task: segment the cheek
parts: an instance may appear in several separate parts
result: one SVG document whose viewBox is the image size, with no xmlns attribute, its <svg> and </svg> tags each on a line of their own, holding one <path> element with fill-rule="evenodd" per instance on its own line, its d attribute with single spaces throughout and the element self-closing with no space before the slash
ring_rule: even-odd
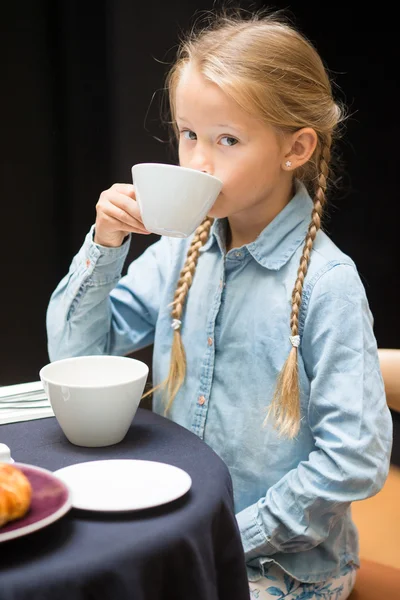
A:
<svg viewBox="0 0 400 600">
<path fill-rule="evenodd" d="M 190 145 L 186 143 L 185 144 L 185 140 L 181 140 L 178 146 L 178 154 L 179 162 L 180 166 L 189 166 L 190 158 Z"/>
<path fill-rule="evenodd" d="M 270 170 L 264 162 L 256 159 L 249 161 L 237 161 L 233 168 L 229 170 L 224 180 L 225 184 L 223 190 L 224 194 L 239 201 L 253 192 L 262 189 L 267 183 L 271 175 Z"/>
<path fill-rule="evenodd" d="M 186 166 L 184 165 L 185 159 L 185 153 L 181 143 L 178 146 L 178 157 L 180 166 Z"/>
<path fill-rule="evenodd" d="M 246 174 L 238 170 L 233 173 L 219 174 L 224 183 L 222 190 L 210 212 L 209 215 L 214 218 L 223 218 L 229 216 L 234 213 L 245 208 L 248 202 L 249 186 L 249 181 L 246 176 Z"/>
<path fill-rule="evenodd" d="M 244 209 L 258 202 L 268 195 L 271 189 L 276 183 L 279 177 L 278 162 L 270 157 L 270 159 L 264 155 L 263 157 L 257 156 L 253 156 L 251 160 L 242 160 L 232 161 L 230 165 L 224 171 L 217 174 L 224 182 L 222 193 L 218 198 L 209 215 L 215 218 L 222 218 Z"/>
<path fill-rule="evenodd" d="M 221 173 L 221 178 L 224 182 L 223 193 L 235 194 L 236 190 L 239 195 L 242 189 L 250 182 L 252 175 L 246 162 L 239 160 L 232 161 L 232 162 L 226 166 L 225 173 Z"/>
</svg>

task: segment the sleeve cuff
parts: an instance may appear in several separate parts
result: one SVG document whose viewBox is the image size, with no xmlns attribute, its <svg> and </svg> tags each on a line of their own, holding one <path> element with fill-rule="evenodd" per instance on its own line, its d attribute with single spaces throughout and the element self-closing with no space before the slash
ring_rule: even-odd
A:
<svg viewBox="0 0 400 600">
<path fill-rule="evenodd" d="M 78 255 L 79 268 L 92 283 L 96 285 L 107 284 L 117 279 L 121 276 L 122 271 L 130 246 L 130 237 L 120 246 L 115 248 L 102 246 L 93 242 L 94 232 L 94 226 L 93 224 L 85 239 L 85 241 Z"/>
<path fill-rule="evenodd" d="M 129 247 L 131 238 L 131 234 L 127 234 L 124 239 L 121 245 L 117 247 L 104 246 L 95 242 L 94 243 L 95 227 L 94 223 L 91 228 L 87 237 L 89 237 L 91 242 L 105 254 L 109 253 L 113 253 L 119 250 L 126 250 L 125 246 L 128 245 L 128 249 Z"/>
<path fill-rule="evenodd" d="M 244 549 L 246 562 L 260 556 L 270 556 L 276 553 L 277 549 L 271 544 L 268 538 L 268 532 L 263 531 L 262 525 L 258 519 L 258 508 L 257 504 L 253 504 L 236 515 L 236 517 L 240 532 Z"/>
</svg>

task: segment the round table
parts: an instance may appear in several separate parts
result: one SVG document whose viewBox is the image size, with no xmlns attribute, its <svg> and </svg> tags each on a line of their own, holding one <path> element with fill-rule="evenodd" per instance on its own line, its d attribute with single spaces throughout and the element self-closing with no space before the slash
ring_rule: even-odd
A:
<svg viewBox="0 0 400 600">
<path fill-rule="evenodd" d="M 15 461 L 38 466 L 53 471 L 65 466 L 90 460 L 130 458 L 165 462 L 184 469 L 192 477 L 192 487 L 186 495 L 171 503 L 155 508 L 129 513 L 99 513 L 73 509 L 58 521 L 39 531 L 0 544 L 0 600 L 156 600 L 160 599 L 189 600 L 249 600 L 249 595 L 243 550 L 233 508 L 232 482 L 226 465 L 202 440 L 182 427 L 145 409 L 139 409 L 124 441 L 108 448 L 80 448 L 69 443 L 54 418 L 49 418 L 0 426 L 0 441 L 8 445 Z"/>
</svg>

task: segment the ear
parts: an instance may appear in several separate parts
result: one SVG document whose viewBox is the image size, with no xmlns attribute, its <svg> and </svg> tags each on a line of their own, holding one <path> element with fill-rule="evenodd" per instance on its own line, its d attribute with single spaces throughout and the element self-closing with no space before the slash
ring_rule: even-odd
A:
<svg viewBox="0 0 400 600">
<path fill-rule="evenodd" d="M 318 138 L 314 129 L 307 127 L 299 130 L 290 135 L 287 141 L 289 148 L 285 155 L 283 167 L 286 170 L 293 170 L 302 166 L 310 159 L 313 154 L 317 144 Z"/>
</svg>

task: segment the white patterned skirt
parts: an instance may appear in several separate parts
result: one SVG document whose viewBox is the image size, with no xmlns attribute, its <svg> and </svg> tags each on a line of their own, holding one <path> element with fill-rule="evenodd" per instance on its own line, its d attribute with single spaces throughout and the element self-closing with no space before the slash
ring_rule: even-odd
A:
<svg viewBox="0 0 400 600">
<path fill-rule="evenodd" d="M 349 596 L 354 586 L 356 577 L 356 568 L 348 566 L 343 573 L 324 582 L 316 583 L 303 583 L 291 577 L 276 565 L 271 565 L 266 576 L 255 582 L 249 582 L 251 600 L 346 600 Z"/>
</svg>

